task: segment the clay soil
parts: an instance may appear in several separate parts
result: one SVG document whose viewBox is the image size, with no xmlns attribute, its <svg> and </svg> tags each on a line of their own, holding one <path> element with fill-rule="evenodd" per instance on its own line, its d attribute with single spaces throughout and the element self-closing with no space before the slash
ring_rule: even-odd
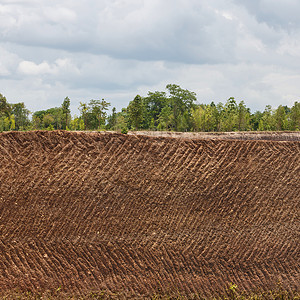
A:
<svg viewBox="0 0 300 300">
<path fill-rule="evenodd" d="M 38 131 L 34 132 L 12 132 L 0 134 L 0 295 L 14 291 L 37 293 L 61 290 L 67 293 L 80 295 L 102 290 L 127 297 L 143 297 L 157 294 L 211 297 L 227 290 L 230 283 L 236 284 L 240 290 L 248 292 L 273 289 L 280 281 L 283 288 L 292 292 L 299 292 L 300 288 L 300 223 L 300 150 L 299 133 L 288 140 L 263 138 L 247 139 L 243 137 L 233 140 L 193 137 L 185 138 L 155 137 L 133 134 L 69 132 L 59 131 L 48 132 Z"/>
</svg>

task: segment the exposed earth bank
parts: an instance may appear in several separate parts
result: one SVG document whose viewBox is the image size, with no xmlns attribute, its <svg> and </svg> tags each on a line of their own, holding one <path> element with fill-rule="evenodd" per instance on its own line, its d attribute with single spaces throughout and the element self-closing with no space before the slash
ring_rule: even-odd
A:
<svg viewBox="0 0 300 300">
<path fill-rule="evenodd" d="M 12 132 L 0 134 L 0 294 L 15 290 L 36 293 L 60 289 L 73 294 L 79 294 L 102 289 L 112 293 L 120 293 L 126 297 L 162 294 L 190 296 L 194 294 L 209 297 L 225 291 L 231 282 L 247 292 L 275 288 L 280 280 L 283 289 L 300 292 L 299 264 L 300 260 L 299 208 L 300 192 L 300 149 L 299 134 L 293 134 L 294 138 L 256 138 L 252 140 L 234 140 L 194 137 L 152 137 L 135 134 L 100 133 L 53 131 L 36 131 L 32 132 Z"/>
</svg>

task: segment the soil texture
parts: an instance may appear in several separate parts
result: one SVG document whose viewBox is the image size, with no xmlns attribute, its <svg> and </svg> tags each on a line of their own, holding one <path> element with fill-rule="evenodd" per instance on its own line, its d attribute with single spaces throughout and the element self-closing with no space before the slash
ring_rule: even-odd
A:
<svg viewBox="0 0 300 300">
<path fill-rule="evenodd" d="M 32 132 L 12 132 L 0 134 L 0 294 L 15 290 L 37 293 L 60 288 L 64 291 L 77 294 L 98 290 L 104 290 L 129 296 L 149 296 L 155 293 L 190 296 L 194 294 L 209 297 L 225 291 L 230 283 L 236 284 L 241 290 L 249 291 L 273 289 L 280 281 L 284 289 L 291 291 L 300 291 L 300 214 L 300 148 L 299 135 L 284 141 L 260 138 L 231 140 L 206 138 L 192 138 L 152 137 L 134 134 L 130 135 L 95 132 L 36 131 Z"/>
</svg>

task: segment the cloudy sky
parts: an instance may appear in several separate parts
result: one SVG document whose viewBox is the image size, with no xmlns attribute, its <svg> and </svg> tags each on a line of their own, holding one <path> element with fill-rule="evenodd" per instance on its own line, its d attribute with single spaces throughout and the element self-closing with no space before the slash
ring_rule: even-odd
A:
<svg viewBox="0 0 300 300">
<path fill-rule="evenodd" d="M 224 102 L 232 96 L 238 100 L 244 100 L 252 111 L 264 109 L 268 103 L 275 107 L 280 104 L 292 106 L 300 97 L 300 0 L 83 0 L 79 1 L 63 0 L 0 0 L 0 91 L 10 103 L 23 101 L 31 111 L 60 106 L 66 95 L 71 99 L 72 113 L 78 114 L 79 101 L 87 102 L 91 99 L 100 99 L 104 98 L 119 110 L 138 94 L 146 96 L 148 91 L 163 90 L 168 83 L 175 83 L 186 89 L 196 92 L 199 103 Z"/>
</svg>

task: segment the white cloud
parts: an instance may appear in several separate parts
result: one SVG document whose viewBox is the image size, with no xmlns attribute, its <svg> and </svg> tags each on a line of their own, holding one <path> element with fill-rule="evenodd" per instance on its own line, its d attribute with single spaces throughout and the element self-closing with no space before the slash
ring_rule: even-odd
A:
<svg viewBox="0 0 300 300">
<path fill-rule="evenodd" d="M 53 75 L 57 76 L 61 75 L 65 75 L 65 73 L 72 72 L 78 74 L 80 73 L 79 69 L 75 66 L 73 64 L 71 60 L 67 59 L 57 58 L 54 63 L 50 64 L 48 62 L 44 61 L 39 64 L 37 64 L 31 61 L 24 61 L 20 62 L 18 68 L 18 72 L 27 75 L 37 76 L 42 75 Z"/>
<path fill-rule="evenodd" d="M 167 83 L 176 83 L 198 93 L 199 101 L 223 101 L 232 96 L 242 99 L 254 109 L 262 109 L 267 104 L 286 104 L 299 99 L 300 89 L 297 82 L 300 65 L 299 55 L 300 22 L 298 16 L 300 2 L 295 0 L 280 0 L 276 1 L 264 0 L 163 0 L 107 0 L 99 1 L 85 0 L 76 2 L 69 0 L 39 0 L 2 0 L 0 6 L 0 93 L 5 94 L 8 99 L 17 99 L 17 93 L 32 110 L 60 105 L 63 98 L 68 95 L 72 100 L 73 110 L 82 101 L 97 97 L 105 97 L 119 108 L 127 105 L 137 92 L 145 96 L 148 90 L 162 90 Z"/>
<path fill-rule="evenodd" d="M 52 6 L 43 9 L 43 18 L 51 22 L 63 24 L 67 24 L 73 22 L 75 22 L 77 19 L 77 13 L 70 9 L 63 7 L 58 7 L 60 6 L 52 7 Z"/>
<path fill-rule="evenodd" d="M 296 35 L 285 35 L 285 36 L 281 41 L 279 46 L 277 50 L 278 54 L 283 55 L 288 55 L 293 57 L 297 59 L 298 57 L 298 61 L 299 63 L 300 53 L 300 32 Z"/>
<path fill-rule="evenodd" d="M 18 71 L 27 75 L 39 75 L 55 73 L 55 71 L 47 62 L 43 62 L 39 64 L 35 64 L 34 62 L 28 61 L 23 61 L 19 64 Z"/>
<path fill-rule="evenodd" d="M 0 79 L 2 75 L 3 76 L 7 77 L 13 74 L 18 63 L 19 59 L 19 57 L 15 54 L 8 51 L 2 46 L 0 44 Z"/>
</svg>

